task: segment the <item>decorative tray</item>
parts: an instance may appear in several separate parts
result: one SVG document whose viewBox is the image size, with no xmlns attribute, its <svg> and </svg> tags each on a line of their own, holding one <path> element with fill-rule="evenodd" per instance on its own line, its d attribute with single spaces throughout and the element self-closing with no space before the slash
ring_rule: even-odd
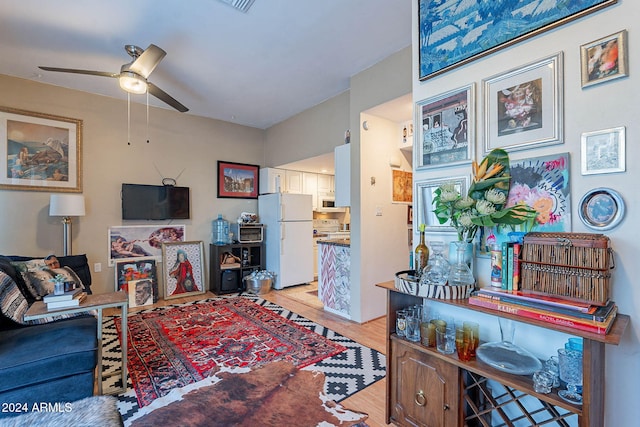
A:
<svg viewBox="0 0 640 427">
<path fill-rule="evenodd" d="M 455 286 L 451 285 L 438 285 L 420 284 L 414 270 L 408 270 L 396 273 L 394 285 L 397 290 L 408 294 L 426 298 L 441 299 L 461 299 L 468 298 L 476 287 L 472 285 Z"/>
<path fill-rule="evenodd" d="M 476 351 L 476 357 L 483 362 L 501 371 L 518 375 L 530 375 L 537 371 L 542 369 L 542 364 L 540 360 L 526 350 L 511 343 L 507 342 L 491 342 L 480 345 Z"/>
</svg>

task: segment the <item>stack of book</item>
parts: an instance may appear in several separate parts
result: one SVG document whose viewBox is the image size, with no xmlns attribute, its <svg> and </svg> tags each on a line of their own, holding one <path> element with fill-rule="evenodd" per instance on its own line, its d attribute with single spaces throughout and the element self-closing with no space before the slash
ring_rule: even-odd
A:
<svg viewBox="0 0 640 427">
<path fill-rule="evenodd" d="M 587 332 L 599 334 L 605 334 L 609 332 L 618 311 L 617 305 L 611 300 L 602 306 L 572 301 L 558 296 L 539 295 L 517 291 L 508 291 L 492 288 L 482 288 L 469 298 L 469 304 L 500 311 L 527 318 L 538 320 Z"/>
<path fill-rule="evenodd" d="M 522 246 L 522 244 L 517 242 L 502 242 L 502 290 L 519 290 L 520 274 L 520 261 Z"/>
<path fill-rule="evenodd" d="M 85 298 L 87 294 L 83 290 L 82 288 L 77 288 L 66 292 L 62 293 L 64 294 L 55 295 L 52 293 L 44 296 L 43 301 L 47 306 L 47 310 L 55 310 L 72 307 L 79 306 L 80 304 Z"/>
</svg>

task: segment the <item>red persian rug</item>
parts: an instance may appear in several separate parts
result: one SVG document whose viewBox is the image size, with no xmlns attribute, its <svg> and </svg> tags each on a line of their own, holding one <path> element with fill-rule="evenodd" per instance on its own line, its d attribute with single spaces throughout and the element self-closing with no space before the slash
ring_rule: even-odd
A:
<svg viewBox="0 0 640 427">
<path fill-rule="evenodd" d="M 128 318 L 128 370 L 141 408 L 155 399 L 165 395 L 174 388 L 181 387 L 202 380 L 217 370 L 217 366 L 242 367 L 249 366 L 253 368 L 276 361 L 287 361 L 299 369 L 346 350 L 347 349 L 249 300 L 242 298 L 227 298 L 218 300 L 137 314 Z"/>
</svg>

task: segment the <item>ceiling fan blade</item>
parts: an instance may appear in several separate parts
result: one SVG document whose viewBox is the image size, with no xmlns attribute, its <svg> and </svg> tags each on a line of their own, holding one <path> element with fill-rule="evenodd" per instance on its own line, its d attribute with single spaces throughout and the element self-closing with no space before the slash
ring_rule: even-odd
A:
<svg viewBox="0 0 640 427">
<path fill-rule="evenodd" d="M 189 111 L 189 109 L 158 87 L 152 83 L 148 82 L 148 92 L 152 95 L 174 108 L 180 112 L 185 112 Z"/>
<path fill-rule="evenodd" d="M 150 44 L 148 48 L 136 59 L 133 62 L 129 67 L 130 70 L 142 76 L 146 79 L 156 67 L 166 54 L 164 50 L 153 44 Z"/>
<path fill-rule="evenodd" d="M 80 74 L 100 76 L 116 78 L 119 77 L 119 73 L 105 72 L 101 71 L 87 70 L 75 69 L 61 68 L 53 67 L 39 66 L 40 69 L 48 71 L 61 72 Z"/>
</svg>

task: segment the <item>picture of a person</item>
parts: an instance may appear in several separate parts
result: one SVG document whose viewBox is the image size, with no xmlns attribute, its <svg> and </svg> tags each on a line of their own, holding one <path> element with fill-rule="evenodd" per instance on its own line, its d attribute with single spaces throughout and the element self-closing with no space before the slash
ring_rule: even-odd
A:
<svg viewBox="0 0 640 427">
<path fill-rule="evenodd" d="M 135 285 L 135 302 L 136 306 L 141 306 L 148 305 L 153 303 L 152 284 L 150 280 L 138 280 Z"/>
<path fill-rule="evenodd" d="M 197 290 L 193 277 L 192 265 L 188 259 L 185 251 L 180 248 L 177 252 L 177 258 L 175 263 L 169 273 L 170 276 L 176 279 L 176 287 L 172 294 L 172 295 L 190 292 Z"/>
</svg>

